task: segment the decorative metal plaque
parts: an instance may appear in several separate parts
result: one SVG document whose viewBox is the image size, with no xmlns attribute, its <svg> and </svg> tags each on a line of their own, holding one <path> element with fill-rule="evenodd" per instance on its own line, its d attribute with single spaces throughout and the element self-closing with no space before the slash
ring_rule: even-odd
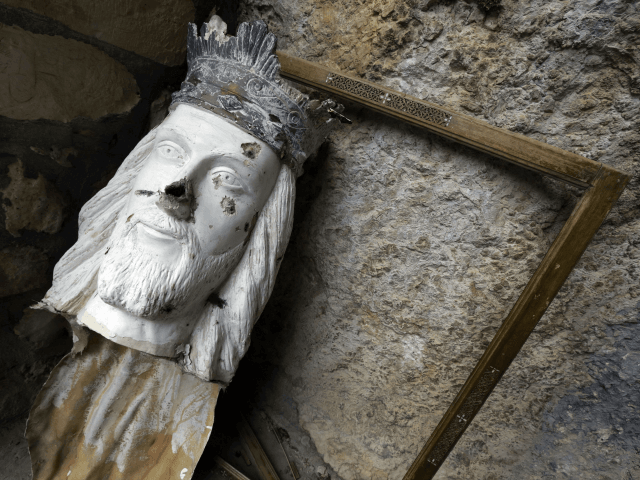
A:
<svg viewBox="0 0 640 480">
<path fill-rule="evenodd" d="M 406 113 L 429 122 L 446 127 L 448 126 L 452 118 L 452 116 L 441 110 L 423 104 L 396 94 L 386 92 L 380 88 L 352 79 L 331 72 L 326 79 L 326 83 L 331 86 L 358 96 L 365 99 L 390 107 L 401 112 Z"/>
</svg>

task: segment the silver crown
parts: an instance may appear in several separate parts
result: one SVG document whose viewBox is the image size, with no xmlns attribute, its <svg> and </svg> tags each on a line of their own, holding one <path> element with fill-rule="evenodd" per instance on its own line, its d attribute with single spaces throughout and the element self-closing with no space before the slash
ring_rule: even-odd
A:
<svg viewBox="0 0 640 480">
<path fill-rule="evenodd" d="M 260 20 L 239 25 L 236 36 L 225 36 L 226 27 L 219 18 L 215 17 L 210 23 L 204 23 L 198 36 L 196 25 L 190 23 L 188 29 L 187 50 L 188 72 L 180 90 L 173 94 L 172 107 L 177 104 L 190 104 L 204 108 L 232 122 L 265 142 L 286 161 L 288 161 L 298 176 L 302 171 L 302 164 L 310 154 L 314 153 L 331 130 L 339 121 L 331 116 L 330 111 L 341 112 L 343 107 L 330 100 L 323 101 L 311 100 L 305 95 L 285 83 L 280 76 L 280 64 L 275 52 L 277 40 L 274 34 L 268 32 L 266 24 Z M 215 28 L 216 23 L 225 29 Z"/>
</svg>

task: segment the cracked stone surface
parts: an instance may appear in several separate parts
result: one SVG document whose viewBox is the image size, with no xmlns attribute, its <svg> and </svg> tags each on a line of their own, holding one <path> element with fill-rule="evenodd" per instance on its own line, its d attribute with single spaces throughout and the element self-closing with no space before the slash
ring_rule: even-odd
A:
<svg viewBox="0 0 640 480">
<path fill-rule="evenodd" d="M 55 36 L 35 34 L 19 28 L 0 24 L 0 78 L 3 94 L 0 98 L 0 115 L 17 120 L 35 120 L 42 119 L 68 122 L 77 117 L 86 117 L 94 120 L 109 114 L 126 114 L 139 102 L 138 87 L 135 80 L 125 67 L 94 47 L 78 41 Z"/>
<path fill-rule="evenodd" d="M 2 0 L 6 5 L 30 10 L 38 14 L 46 16 L 63 24 L 80 33 L 91 36 L 108 43 L 151 59 L 164 65 L 178 65 L 184 62 L 186 54 L 186 24 L 194 19 L 195 10 L 192 0 L 156 0 L 152 2 L 133 2 L 129 0 L 112 0 L 96 2 L 85 0 L 56 0 L 44 2 L 37 0 Z"/>
<path fill-rule="evenodd" d="M 335 134 L 299 181 L 295 228 L 271 300 L 253 333 L 252 346 L 239 371 L 259 369 L 262 379 L 254 387 L 255 403 L 282 427 L 317 447 L 333 479 L 401 479 L 516 300 L 582 192 L 349 104 L 344 114 L 355 122 Z M 441 470 L 439 479 L 579 478 L 588 479 L 630 479 L 640 476 L 638 449 L 640 283 L 640 187 L 638 181 L 640 154 L 640 7 L 636 2 L 607 0 L 500 2 L 418 0 L 390 2 L 246 0 L 239 5 L 240 21 L 262 18 L 278 36 L 280 50 L 345 71 L 619 168 L 633 175 L 632 181 L 519 355 Z M 299 460 L 303 478 L 317 478 L 317 465 Z"/>
</svg>

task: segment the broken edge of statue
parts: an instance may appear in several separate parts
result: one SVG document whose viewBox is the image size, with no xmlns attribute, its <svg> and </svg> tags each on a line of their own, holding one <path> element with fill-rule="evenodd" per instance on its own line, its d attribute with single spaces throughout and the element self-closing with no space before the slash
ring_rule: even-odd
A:
<svg viewBox="0 0 640 480">
<path fill-rule="evenodd" d="M 269 298 L 291 232 L 296 180 L 308 155 L 314 153 L 338 120 L 331 118 L 343 109 L 332 100 L 313 100 L 285 84 L 275 52 L 276 39 L 261 21 L 240 24 L 236 38 L 226 36 L 226 25 L 216 16 L 199 31 L 188 25 L 188 76 L 174 96 L 169 116 L 137 144 L 108 185 L 80 210 L 78 242 L 56 264 L 52 288 L 37 306 L 66 316 L 74 331 L 74 350 L 54 369 L 31 410 L 27 431 L 35 480 L 100 478 L 105 479 L 190 478 L 210 435 L 219 388 L 228 384 L 248 347 L 253 326 Z"/>
</svg>

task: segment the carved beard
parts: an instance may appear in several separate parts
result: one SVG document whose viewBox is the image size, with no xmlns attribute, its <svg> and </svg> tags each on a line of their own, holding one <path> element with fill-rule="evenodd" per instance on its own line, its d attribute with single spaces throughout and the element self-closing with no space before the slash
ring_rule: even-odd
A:
<svg viewBox="0 0 640 480">
<path fill-rule="evenodd" d="M 135 217 L 173 232 L 186 239 L 179 259 L 174 266 L 159 262 L 155 256 L 137 246 L 138 239 L 134 229 L 138 222 L 120 224 L 113 233 L 111 246 L 99 269 L 98 280 L 98 294 L 105 303 L 125 310 L 136 316 L 152 317 L 175 310 L 182 311 L 195 301 L 202 301 L 200 308 L 204 307 L 204 299 L 223 282 L 240 259 L 244 251 L 243 243 L 220 255 L 205 256 L 202 252 L 199 242 L 188 223 L 176 220 L 155 209 L 136 212 Z"/>
</svg>

